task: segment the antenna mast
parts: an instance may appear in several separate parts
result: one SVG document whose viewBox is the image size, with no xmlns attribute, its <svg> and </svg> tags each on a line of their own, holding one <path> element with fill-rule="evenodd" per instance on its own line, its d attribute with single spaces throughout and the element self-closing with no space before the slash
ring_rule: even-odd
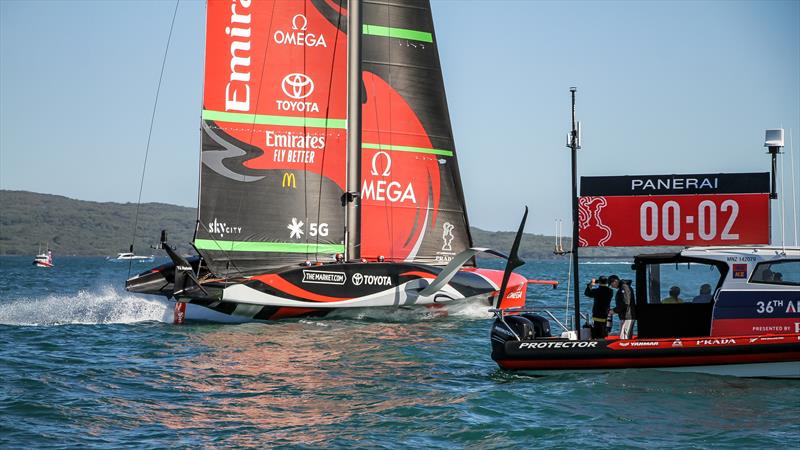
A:
<svg viewBox="0 0 800 450">
<path fill-rule="evenodd" d="M 580 136 L 579 130 L 580 126 L 576 119 L 576 102 L 575 98 L 577 89 L 576 87 L 570 87 L 572 107 L 572 126 L 567 145 L 571 150 L 572 190 L 572 220 L 573 224 L 572 241 L 572 257 L 573 273 L 574 309 L 575 331 L 579 340 L 580 338 L 580 329 L 581 325 L 580 306 L 578 240 L 579 232 L 578 198 L 577 183 L 577 150 L 581 148 L 579 140 Z"/>
</svg>

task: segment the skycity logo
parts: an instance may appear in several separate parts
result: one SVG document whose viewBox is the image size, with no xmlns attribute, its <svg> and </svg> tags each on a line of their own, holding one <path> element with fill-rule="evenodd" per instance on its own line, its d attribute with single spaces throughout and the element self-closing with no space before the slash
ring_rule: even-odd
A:
<svg viewBox="0 0 800 450">
<path fill-rule="evenodd" d="M 308 112 L 319 112 L 319 108 L 316 102 L 301 101 L 311 95 L 314 91 L 314 82 L 308 75 L 301 73 L 290 73 L 283 78 L 281 85 L 282 90 L 285 95 L 294 100 L 276 100 L 278 110 L 283 111 Z"/>
<path fill-rule="evenodd" d="M 399 181 L 373 180 L 367 180 L 365 177 L 362 184 L 362 198 L 384 202 L 388 201 L 392 203 L 409 201 L 415 204 L 417 203 L 412 183 L 407 183 L 404 189 Z M 391 157 L 387 152 L 379 151 L 372 157 L 370 174 L 374 176 L 387 177 L 391 175 L 391 171 L 392 161 Z M 379 164 L 382 160 L 383 165 Z"/>
<path fill-rule="evenodd" d="M 274 33 L 273 38 L 276 43 L 283 45 L 289 45 L 315 47 L 321 46 L 327 47 L 324 35 L 321 34 L 318 36 L 312 33 L 307 33 L 308 19 L 302 14 L 297 14 L 292 19 L 292 31 L 285 31 L 279 30 Z"/>
<path fill-rule="evenodd" d="M 238 226 L 231 226 L 223 222 L 219 222 L 217 218 L 214 218 L 214 220 L 208 223 L 208 232 L 212 234 L 219 234 L 222 238 L 225 233 L 230 234 L 237 234 L 241 233 L 242 227 Z"/>
</svg>

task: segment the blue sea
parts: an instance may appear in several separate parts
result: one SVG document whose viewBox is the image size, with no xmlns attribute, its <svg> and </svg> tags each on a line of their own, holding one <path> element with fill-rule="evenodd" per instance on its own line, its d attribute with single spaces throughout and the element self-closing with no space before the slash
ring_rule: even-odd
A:
<svg viewBox="0 0 800 450">
<path fill-rule="evenodd" d="M 481 306 L 448 318 L 426 315 L 390 314 L 371 318 L 308 319 L 234 325 L 191 323 L 179 326 L 171 324 L 172 305 L 163 300 L 128 294 L 123 287 L 129 265 L 96 258 L 56 257 L 54 269 L 35 269 L 28 257 L 0 257 L 0 448 L 228 448 L 232 447 L 345 448 L 605 448 L 800 448 L 800 381 L 735 378 L 641 370 L 532 377 L 499 370 L 490 357 L 490 315 Z M 550 309 L 563 318 L 569 262 L 565 261 L 530 262 L 518 270 L 530 278 L 562 281 L 560 288 L 529 286 L 528 306 Z M 615 273 L 632 278 L 629 260 L 581 263 L 582 279 Z M 134 264 L 135 272 L 152 264 Z"/>
</svg>

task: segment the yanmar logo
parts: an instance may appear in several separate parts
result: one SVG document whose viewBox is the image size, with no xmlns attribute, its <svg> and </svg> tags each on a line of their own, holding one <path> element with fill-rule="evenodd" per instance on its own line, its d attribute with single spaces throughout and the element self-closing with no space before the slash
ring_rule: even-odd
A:
<svg viewBox="0 0 800 450">
<path fill-rule="evenodd" d="M 315 271 L 313 270 L 303 270 L 303 283 L 327 284 L 338 285 L 343 285 L 346 280 L 346 274 L 342 272 Z"/>
<path fill-rule="evenodd" d="M 619 343 L 620 348 L 621 347 L 657 347 L 659 346 L 659 342 L 653 341 L 644 341 L 624 342 L 624 341 Z"/>
</svg>

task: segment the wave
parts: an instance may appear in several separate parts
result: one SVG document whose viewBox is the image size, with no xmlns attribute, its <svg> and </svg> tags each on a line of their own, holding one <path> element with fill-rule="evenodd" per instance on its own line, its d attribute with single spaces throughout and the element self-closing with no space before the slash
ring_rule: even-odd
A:
<svg viewBox="0 0 800 450">
<path fill-rule="evenodd" d="M 157 299 L 145 299 L 126 293 L 122 293 L 110 286 L 105 286 L 96 291 L 80 291 L 72 295 L 52 295 L 36 298 L 22 298 L 0 303 L 0 324 L 5 325 L 34 326 L 44 326 L 75 324 L 121 324 L 151 321 L 172 322 L 172 309 L 166 301 Z"/>
<path fill-rule="evenodd" d="M 441 305 L 441 308 L 420 306 L 393 308 L 356 308 L 350 309 L 344 308 L 333 311 L 325 318 L 381 321 L 390 322 L 398 322 L 436 320 L 448 317 L 457 317 L 463 319 L 487 319 L 493 316 L 489 311 L 490 307 L 481 301 L 469 301 L 467 302 L 458 302 L 451 304 Z"/>
</svg>

